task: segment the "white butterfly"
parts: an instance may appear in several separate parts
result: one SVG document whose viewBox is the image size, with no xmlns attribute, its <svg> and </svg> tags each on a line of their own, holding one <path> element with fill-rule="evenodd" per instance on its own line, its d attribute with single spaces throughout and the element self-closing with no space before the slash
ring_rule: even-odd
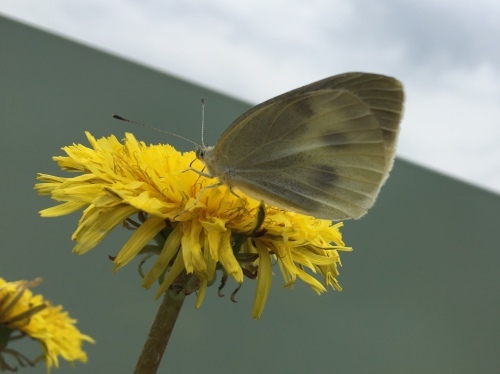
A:
<svg viewBox="0 0 500 374">
<path fill-rule="evenodd" d="M 214 147 L 200 146 L 196 152 L 198 158 L 204 162 L 211 176 L 216 176 L 222 184 L 237 188 L 249 196 L 271 205 L 328 220 L 339 220 L 362 217 L 373 204 L 392 167 L 395 154 L 395 147 L 400 121 L 402 117 L 404 96 L 402 84 L 396 79 L 381 75 L 365 73 L 346 73 L 321 80 L 278 96 L 254 107 L 241 116 L 227 129 Z"/>
</svg>

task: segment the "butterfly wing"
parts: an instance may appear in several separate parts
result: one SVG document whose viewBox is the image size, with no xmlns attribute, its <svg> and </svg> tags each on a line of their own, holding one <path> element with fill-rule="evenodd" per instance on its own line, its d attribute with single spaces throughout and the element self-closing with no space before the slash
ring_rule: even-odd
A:
<svg viewBox="0 0 500 374">
<path fill-rule="evenodd" d="M 325 219 L 337 220 L 362 217 L 374 203 L 381 187 L 387 178 L 393 163 L 396 140 L 403 109 L 404 93 L 400 82 L 391 77 L 364 73 L 347 73 L 322 80 L 286 93 L 256 106 L 239 117 L 225 132 L 213 150 L 212 169 L 222 182 L 238 188 L 253 198 L 261 199 L 269 204 Z"/>
</svg>

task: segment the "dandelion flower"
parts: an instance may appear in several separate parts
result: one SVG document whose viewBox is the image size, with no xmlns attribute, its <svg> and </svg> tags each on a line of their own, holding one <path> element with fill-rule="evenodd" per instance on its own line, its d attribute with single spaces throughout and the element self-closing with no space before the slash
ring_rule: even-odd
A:
<svg viewBox="0 0 500 374">
<path fill-rule="evenodd" d="M 52 366 L 59 367 L 59 356 L 68 361 L 87 361 L 86 353 L 81 348 L 83 341 L 95 343 L 93 339 L 81 333 L 75 326 L 76 320 L 70 318 L 67 312 L 63 311 L 61 306 L 54 306 L 40 295 L 33 295 L 28 288 L 40 283 L 40 279 L 30 282 L 24 280 L 12 282 L 7 282 L 0 277 L 0 370 L 18 371 L 16 367 L 10 366 L 4 358 L 8 355 L 13 357 L 20 366 L 33 365 L 40 360 L 45 360 L 48 372 Z M 11 348 L 7 348 L 8 342 L 27 336 L 39 342 L 44 353 L 33 362 Z"/>
<path fill-rule="evenodd" d="M 229 276 L 241 285 L 245 276 L 256 279 L 256 290 L 252 313 L 253 318 L 260 318 L 271 286 L 273 266 L 278 266 L 285 280 L 285 286 L 290 286 L 299 278 L 319 294 L 329 286 L 341 291 L 337 279 L 340 262 L 339 251 L 347 251 L 339 229 L 343 223 L 335 223 L 267 206 L 238 192 L 238 197 L 226 186 L 217 184 L 217 180 L 208 178 L 188 169 L 192 168 L 202 171 L 203 165 L 192 152 L 181 153 L 168 145 L 146 145 L 127 132 L 123 145 L 114 136 L 98 139 L 87 133 L 91 148 L 78 144 L 62 148 L 67 156 L 53 157 L 62 169 L 78 175 L 70 177 L 61 177 L 42 174 L 37 175 L 40 182 L 34 186 L 41 195 L 48 195 L 62 204 L 40 211 L 43 217 L 61 216 L 83 209 L 83 214 L 71 239 L 77 242 L 73 250 L 80 255 L 95 247 L 116 226 L 125 222 L 126 226 L 135 230 L 114 259 L 115 270 L 123 267 L 139 255 L 157 256 L 149 269 L 143 276 L 143 287 L 149 288 L 158 280 L 157 298 L 169 289 L 187 294 L 197 291 L 197 307 L 201 306 L 207 287 L 214 283 L 217 270 L 221 270 L 223 282 Z"/>
</svg>

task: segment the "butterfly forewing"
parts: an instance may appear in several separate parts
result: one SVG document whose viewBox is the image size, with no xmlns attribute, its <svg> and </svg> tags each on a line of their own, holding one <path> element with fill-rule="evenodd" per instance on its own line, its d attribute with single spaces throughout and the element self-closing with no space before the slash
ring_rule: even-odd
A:
<svg viewBox="0 0 500 374">
<path fill-rule="evenodd" d="M 401 83 L 393 78 L 373 74 L 359 73 L 349 73 L 325 79 L 289 92 L 256 106 L 241 116 L 227 129 L 210 155 L 207 167 L 224 183 L 240 189 L 251 197 L 263 200 L 269 204 L 326 219 L 336 220 L 361 217 L 373 204 L 392 166 L 404 97 Z"/>
</svg>

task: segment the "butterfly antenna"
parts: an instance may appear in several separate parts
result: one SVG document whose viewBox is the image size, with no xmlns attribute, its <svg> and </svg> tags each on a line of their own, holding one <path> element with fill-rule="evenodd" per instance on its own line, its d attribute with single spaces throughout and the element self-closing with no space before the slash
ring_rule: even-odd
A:
<svg viewBox="0 0 500 374">
<path fill-rule="evenodd" d="M 205 146 L 204 139 L 204 116 L 205 102 L 204 98 L 201 99 L 202 107 L 202 121 L 201 125 L 202 129 L 201 134 L 202 146 Z"/>
<path fill-rule="evenodd" d="M 114 114 L 111 116 L 116 119 L 138 125 L 161 132 L 180 138 L 193 144 L 196 146 L 200 146 L 198 144 L 193 141 L 189 139 L 174 133 L 163 130 L 152 126 L 135 121 L 127 119 L 121 116 Z"/>
</svg>

